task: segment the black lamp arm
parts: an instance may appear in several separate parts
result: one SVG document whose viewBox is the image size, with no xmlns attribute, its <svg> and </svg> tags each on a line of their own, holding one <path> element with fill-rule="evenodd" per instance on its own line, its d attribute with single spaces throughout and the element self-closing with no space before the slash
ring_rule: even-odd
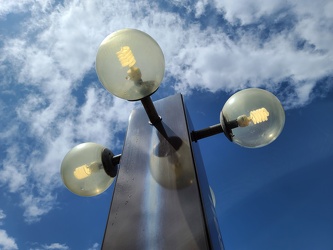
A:
<svg viewBox="0 0 333 250">
<path fill-rule="evenodd" d="M 191 140 L 195 142 L 196 142 L 201 139 L 212 136 L 217 134 L 222 133 L 224 132 L 221 125 L 219 124 L 215 124 L 217 125 L 210 126 L 210 127 L 195 131 L 192 131 L 191 134 Z"/>
<path fill-rule="evenodd" d="M 192 131 L 191 134 L 191 140 L 195 142 L 196 142 L 201 139 L 215 135 L 220 133 L 224 133 L 225 132 L 222 127 L 220 123 L 215 125 L 196 131 Z M 238 123 L 237 120 L 234 120 L 230 121 L 225 124 L 226 126 L 227 131 L 231 132 L 231 129 L 238 127 Z"/>
<path fill-rule="evenodd" d="M 152 125 L 154 125 L 160 122 L 161 121 L 161 117 L 159 116 L 151 99 L 150 96 L 148 96 L 141 99 L 141 102 L 148 116 L 149 120 Z"/>
</svg>

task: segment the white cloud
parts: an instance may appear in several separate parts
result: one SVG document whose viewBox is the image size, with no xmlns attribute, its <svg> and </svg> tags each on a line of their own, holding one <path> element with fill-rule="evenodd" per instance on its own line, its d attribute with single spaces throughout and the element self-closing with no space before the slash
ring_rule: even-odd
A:
<svg viewBox="0 0 333 250">
<path fill-rule="evenodd" d="M 202 15 L 204 15 L 205 11 L 206 8 L 209 3 L 209 1 L 207 0 L 198 0 L 194 6 L 195 17 L 199 18 Z"/>
<path fill-rule="evenodd" d="M 21 0 L 19 1 L 3 1 L 1 5 L 0 6 L 0 17 L 4 17 L 9 13 L 15 13 L 33 11 L 44 12 L 49 8 L 52 6 L 52 0 L 37 0 L 33 1 L 33 5 L 31 0 Z"/>
<path fill-rule="evenodd" d="M 16 96 L 18 104 L 11 108 L 16 112 L 15 118 L 8 123 L 17 125 L 8 130 L 0 130 L 0 135 L 10 147 L 6 150 L 0 173 L 0 185 L 7 185 L 10 192 L 18 192 L 26 190 L 21 197 L 21 206 L 25 209 L 24 216 L 28 222 L 38 221 L 40 217 L 49 212 L 56 203 L 56 188 L 60 187 L 59 168 L 62 159 L 68 150 L 78 142 L 93 141 L 111 147 L 117 144 L 116 134 L 125 129 L 129 113 L 134 104 L 113 97 L 99 86 L 95 79 L 90 81 L 87 88 L 87 80 L 94 72 L 95 55 L 99 44 L 105 36 L 116 30 L 127 27 L 138 28 L 148 33 L 157 40 L 165 54 L 167 79 L 175 79 L 174 88 L 185 93 L 190 93 L 193 88 L 211 91 L 232 91 L 249 86 L 264 87 L 276 92 L 281 81 L 288 80 L 292 94 L 287 93 L 284 102 L 289 107 L 304 105 L 310 100 L 313 90 L 321 78 L 333 75 L 332 64 L 332 11 L 333 5 L 328 1 L 320 1 L 320 10 L 315 10 L 318 3 L 304 0 L 296 3 L 275 0 L 267 2 L 261 0 L 245 1 L 196 1 L 192 8 L 189 1 L 184 2 L 176 0 L 171 2 L 197 17 L 220 18 L 223 12 L 233 32 L 232 37 L 223 27 L 215 26 L 202 27 L 198 21 L 192 23 L 180 14 L 163 10 L 156 4 L 146 0 L 132 1 L 66 1 L 61 5 L 51 1 L 30 1 L 10 1 L 0 7 L 0 14 L 4 20 L 7 13 L 24 12 L 33 14 L 25 16 L 21 24 L 24 29 L 14 38 L 2 36 L 3 44 L 0 55 L 2 80 L 5 90 L 15 92 L 19 88 L 23 94 Z M 270 24 L 260 19 L 264 17 L 275 23 L 285 19 L 292 15 L 295 19 L 293 26 L 271 34 L 264 40 L 259 36 L 260 30 L 270 29 Z M 245 29 L 242 24 L 259 24 L 252 29 Z M 206 13 L 208 5 L 215 10 L 215 14 Z M 304 42 L 304 47 L 298 48 L 297 42 Z M 15 157 L 20 152 L 20 157 Z"/>
<path fill-rule="evenodd" d="M 53 243 L 49 245 L 45 245 L 44 248 L 44 249 L 51 250 L 67 250 L 70 248 L 67 245 L 58 243 Z"/>
<path fill-rule="evenodd" d="M 239 20 L 242 25 L 252 23 L 256 21 L 263 16 L 268 16 L 284 8 L 289 7 L 288 1 L 274 0 L 269 1 L 261 0 L 255 0 L 249 1 L 245 0 L 233 1 L 232 0 L 220 1 L 215 0 L 214 3 L 217 9 L 225 12 L 225 18 L 229 21 L 233 23 Z M 303 1 L 298 1 L 301 2 Z"/>
<path fill-rule="evenodd" d="M 6 215 L 2 209 L 0 209 L 0 225 L 4 224 L 3 223 L 2 220 L 6 218 Z"/>
<path fill-rule="evenodd" d="M 16 243 L 15 239 L 9 236 L 8 235 L 6 230 L 0 229 L 0 248 L 4 250 L 11 250 L 18 249 L 17 243 Z M 2 222 L 6 217 L 6 215 L 2 209 L 0 209 L 0 225 L 3 225 L 3 222 Z"/>
<path fill-rule="evenodd" d="M 10 237 L 5 230 L 0 229 L 0 245 L 1 249 L 6 250 L 13 250 L 18 249 L 18 247 L 16 243 L 14 238 Z"/>
<path fill-rule="evenodd" d="M 4 16 L 9 13 L 21 12 L 22 11 L 26 8 L 27 4 L 31 1 L 29 0 L 25 0 L 27 1 L 10 1 L 2 2 L 2 4 L 0 6 L 0 17 Z"/>
<path fill-rule="evenodd" d="M 56 201 L 56 196 L 54 196 L 46 191 L 40 190 L 39 189 L 37 193 L 35 193 L 29 190 L 21 194 L 22 204 L 21 204 L 25 211 L 23 215 L 27 223 L 32 223 L 40 220 L 41 216 L 49 212 L 53 207 Z"/>
<path fill-rule="evenodd" d="M 268 1 L 256 0 L 252 1 L 222 1 L 210 2 L 211 7 L 221 13 L 225 13 L 224 17 L 228 20 L 235 33 L 231 35 L 222 28 L 216 27 L 212 29 L 196 30 L 194 25 L 182 33 L 188 38 L 182 41 L 187 46 L 178 46 L 179 52 L 171 63 L 171 71 L 177 80 L 176 89 L 183 92 L 188 92 L 193 88 L 210 90 L 214 92 L 218 90 L 233 91 L 246 87 L 264 87 L 276 93 L 279 89 L 279 82 L 288 81 L 294 94 L 286 93 L 286 98 L 282 100 L 287 108 L 295 107 L 307 104 L 310 100 L 312 91 L 324 77 L 333 75 L 333 53 L 331 43 L 333 36 L 332 30 L 333 24 L 332 12 L 328 12 L 333 6 L 329 1 L 312 2 L 308 1 L 300 1 L 296 3 L 285 1 Z M 207 1 L 198 1 L 197 6 L 207 6 Z M 327 83 L 332 87 L 332 82 Z M 196 14 L 199 10 L 193 10 Z"/>
<path fill-rule="evenodd" d="M 57 243 L 52 243 L 50 244 L 46 244 L 36 247 L 28 249 L 30 250 L 67 250 L 71 249 L 65 244 Z M 36 243 L 35 244 L 36 246 Z"/>
<path fill-rule="evenodd" d="M 6 150 L 6 159 L 1 163 L 2 167 L 0 170 L 0 184 L 7 184 L 10 192 L 16 192 L 22 189 L 24 186 L 27 180 L 27 170 L 25 169 L 25 165 L 20 162 L 20 157 L 19 152 L 20 154 L 20 149 L 15 145 L 13 145 Z"/>
<path fill-rule="evenodd" d="M 95 250 L 99 249 L 99 244 L 98 243 L 94 243 L 92 247 L 88 248 L 88 250 Z"/>
<path fill-rule="evenodd" d="M 203 88 L 214 92 L 220 89 L 232 91 L 249 86 L 256 87 L 265 87 L 273 91 L 278 87 L 278 83 L 289 78 L 293 80 L 290 83 L 298 95 L 291 100 L 290 106 L 304 105 L 309 99 L 309 95 L 312 89 L 322 77 L 333 74 L 332 66 L 332 58 L 325 53 L 321 53 L 303 50 L 299 50 L 293 46 L 294 38 L 284 34 L 272 38 L 269 43 L 262 45 L 258 44 L 255 38 L 250 36 L 244 36 L 236 43 L 225 37 L 215 36 L 212 34 L 202 34 L 213 38 L 209 44 L 202 45 L 198 44 L 195 48 L 191 50 L 187 48 L 181 50 L 177 58 L 184 64 L 175 64 L 173 71 L 179 81 L 176 87 L 181 91 L 185 91 L 190 88 Z M 310 90 L 306 95 L 303 90 Z"/>
<path fill-rule="evenodd" d="M 313 44 L 319 50 L 323 50 L 330 53 L 326 55 L 331 55 L 332 48 L 331 44 L 333 35 L 332 31 L 333 25 L 333 1 L 320 0 L 318 1 L 303 1 L 302 3 L 298 3 L 294 10 L 296 14 L 299 18 L 299 22 L 295 28 L 295 32 L 297 33 L 311 44 Z"/>
</svg>

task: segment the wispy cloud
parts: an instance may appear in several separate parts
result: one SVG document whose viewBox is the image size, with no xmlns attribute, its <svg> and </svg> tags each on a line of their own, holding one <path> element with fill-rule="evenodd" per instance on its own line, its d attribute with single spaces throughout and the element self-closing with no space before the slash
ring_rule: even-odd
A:
<svg viewBox="0 0 333 250">
<path fill-rule="evenodd" d="M 311 101 L 313 90 L 322 84 L 332 86 L 332 48 L 330 44 L 333 37 L 331 30 L 333 24 L 331 10 L 333 4 L 329 1 L 310 2 L 306 1 L 293 2 L 285 1 L 273 1 L 267 2 L 259 0 L 252 1 L 217 1 L 213 3 L 206 1 L 198 1 L 196 5 L 209 11 L 211 16 L 207 16 L 207 12 L 200 10 L 192 9 L 197 15 L 199 11 L 204 18 L 226 19 L 228 22 L 221 25 L 221 28 L 199 30 L 193 34 L 191 29 L 187 30 L 188 37 L 187 46 L 181 47 L 175 61 L 180 63 L 173 63 L 172 71 L 178 80 L 176 88 L 183 91 L 193 88 L 204 89 L 211 91 L 223 90 L 232 91 L 246 87 L 263 87 L 271 90 L 276 93 L 286 91 L 280 96 L 286 107 L 290 108 L 304 105 Z M 287 91 L 282 87 L 282 82 L 287 82 L 290 87 Z"/>
<path fill-rule="evenodd" d="M 325 85 L 332 87 L 332 22 L 332 3 L 325 1 L 314 2 L 262 1 L 196 1 L 190 5 L 178 0 L 168 3 L 186 10 L 183 14 L 175 13 L 169 8 L 144 0 L 134 1 L 66 1 L 62 4 L 51 1 L 8 1 L 0 7 L 1 20 L 5 22 L 7 13 L 27 13 L 22 18 L 17 36 L 1 35 L 3 41 L 0 48 L 2 104 L 8 105 L 0 111 L 7 125 L 0 128 L 0 137 L 5 141 L 0 171 L 0 184 L 6 186 L 11 193 L 20 193 L 20 203 L 24 210 L 24 219 L 29 222 L 37 221 L 56 205 L 57 190 L 60 186 L 59 166 L 63 157 L 72 146 L 82 141 L 94 141 L 112 148 L 112 144 L 117 144 L 117 133 L 124 130 L 130 112 L 134 104 L 113 97 L 97 83 L 94 71 L 95 55 L 99 44 L 106 35 L 118 29 L 129 27 L 141 29 L 154 37 L 161 46 L 166 58 L 166 78 L 175 90 L 189 94 L 193 88 L 209 91 L 233 91 L 246 87 L 263 87 L 278 93 L 287 107 L 294 107 L 307 104 L 313 97 L 314 90 L 326 78 Z M 286 20 L 291 17 L 291 21 L 285 26 Z M 288 81 L 288 88 L 283 84 Z"/>
<path fill-rule="evenodd" d="M 49 245 L 45 245 L 44 248 L 44 249 L 51 250 L 67 250 L 70 248 L 64 244 L 57 243 L 53 243 Z"/>
<path fill-rule="evenodd" d="M 1 226 L 3 222 L 2 221 L 5 217 L 6 219 L 6 215 L 2 209 L 0 209 L 0 224 Z"/>
<path fill-rule="evenodd" d="M 2 164 L 2 168 L 0 171 L 0 183 L 3 184 L 7 184 L 8 188 L 9 188 L 9 192 L 16 192 L 22 189 L 24 186 L 27 180 L 28 172 L 27 174 L 26 166 L 22 163 L 19 161 L 22 160 L 18 156 L 20 149 L 15 145 L 6 149 L 6 156 L 5 160 L 3 160 Z"/>
<path fill-rule="evenodd" d="M 99 244 L 98 243 L 94 243 L 92 247 L 91 247 L 86 250 L 95 250 L 99 249 Z"/>
<path fill-rule="evenodd" d="M 18 249 L 17 243 L 16 243 L 15 239 L 9 236 L 8 235 L 6 230 L 0 229 L 0 248 L 4 250 L 13 250 Z M 3 221 L 6 217 L 6 216 L 5 212 L 1 209 L 0 210 L 0 227 L 3 223 Z"/>
<path fill-rule="evenodd" d="M 6 250 L 13 250 L 18 249 L 18 247 L 15 241 L 15 239 L 7 235 L 7 232 L 4 230 L 0 229 L 0 245 L 1 249 Z"/>
<path fill-rule="evenodd" d="M 52 243 L 50 244 L 46 244 L 39 246 L 28 249 L 30 250 L 67 250 L 71 249 L 65 244 L 57 243 Z M 33 244 L 36 245 L 37 245 L 37 243 Z"/>
</svg>

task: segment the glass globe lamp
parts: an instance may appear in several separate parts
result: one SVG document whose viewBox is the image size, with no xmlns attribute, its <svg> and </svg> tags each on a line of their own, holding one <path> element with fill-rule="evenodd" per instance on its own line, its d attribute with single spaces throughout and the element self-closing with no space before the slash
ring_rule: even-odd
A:
<svg viewBox="0 0 333 250">
<path fill-rule="evenodd" d="M 284 127 L 285 119 L 285 115 L 284 110 L 279 100 L 271 93 L 265 90 L 256 88 L 249 88 L 236 93 L 229 98 L 225 104 L 220 114 L 220 122 L 224 132 L 228 139 L 239 145 L 250 148 L 256 148 L 265 146 L 274 141 L 279 135 Z"/>
<path fill-rule="evenodd" d="M 95 196 L 105 191 L 112 183 L 116 174 L 116 167 L 112 166 L 114 171 L 110 173 L 110 160 L 113 156 L 112 152 L 99 144 L 89 142 L 87 143 L 79 144 L 69 151 L 64 158 L 61 165 L 61 175 L 64 185 L 72 192 L 80 196 Z"/>
<path fill-rule="evenodd" d="M 99 80 L 107 90 L 117 97 L 131 101 L 140 100 L 154 93 L 159 87 L 164 75 L 165 65 L 164 56 L 162 51 L 157 42 L 147 34 L 141 31 L 133 29 L 124 29 L 115 32 L 106 37 L 101 43 L 97 53 L 96 62 L 96 69 Z"/>
</svg>

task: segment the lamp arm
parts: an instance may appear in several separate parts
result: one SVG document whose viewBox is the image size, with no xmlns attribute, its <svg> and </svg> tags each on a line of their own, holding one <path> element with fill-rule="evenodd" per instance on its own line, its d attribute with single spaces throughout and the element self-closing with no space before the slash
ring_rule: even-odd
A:
<svg viewBox="0 0 333 250">
<path fill-rule="evenodd" d="M 222 127 L 220 123 L 203 129 L 196 131 L 192 131 L 191 134 L 191 140 L 195 142 L 196 142 L 201 139 L 215 135 L 220 133 L 224 133 L 225 132 Z M 227 131 L 228 131 L 239 126 L 237 120 L 233 120 L 228 122 L 227 121 L 226 127 Z"/>
<path fill-rule="evenodd" d="M 150 96 L 148 96 L 141 99 L 141 102 L 148 116 L 149 120 L 152 125 L 154 125 L 160 122 L 161 121 L 161 117 L 159 116 L 151 99 Z"/>
<path fill-rule="evenodd" d="M 222 133 L 224 132 L 222 128 L 221 124 L 215 124 L 217 125 L 209 126 L 208 128 L 200 129 L 202 130 L 192 131 L 191 134 L 191 140 L 195 142 L 196 142 L 201 139 L 212 136 L 217 134 Z"/>
</svg>

